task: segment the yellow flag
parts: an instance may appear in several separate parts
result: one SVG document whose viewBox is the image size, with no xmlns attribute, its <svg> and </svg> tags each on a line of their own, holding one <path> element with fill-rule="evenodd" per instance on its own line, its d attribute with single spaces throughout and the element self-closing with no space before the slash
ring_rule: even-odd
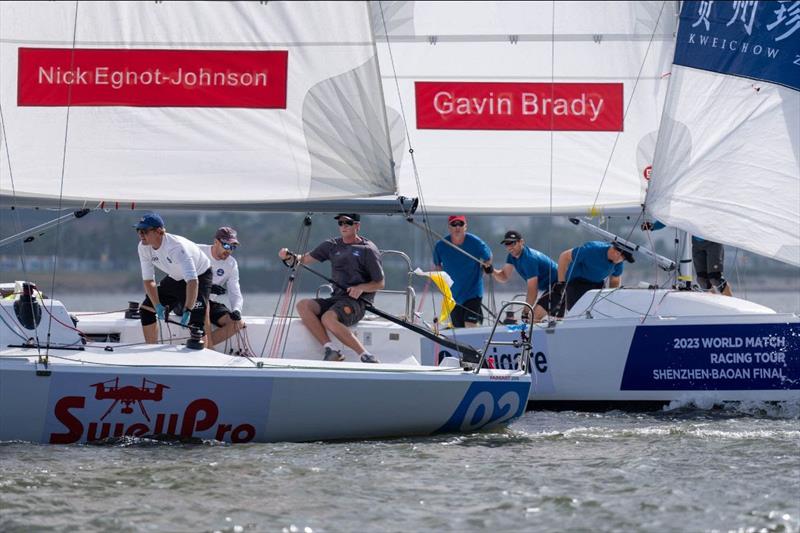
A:
<svg viewBox="0 0 800 533">
<path fill-rule="evenodd" d="M 450 287 L 453 282 L 449 275 L 445 272 L 424 272 L 417 268 L 414 273 L 421 276 L 429 277 L 443 295 L 443 300 L 438 322 L 443 325 L 449 321 L 449 315 L 456 305 Z"/>
</svg>

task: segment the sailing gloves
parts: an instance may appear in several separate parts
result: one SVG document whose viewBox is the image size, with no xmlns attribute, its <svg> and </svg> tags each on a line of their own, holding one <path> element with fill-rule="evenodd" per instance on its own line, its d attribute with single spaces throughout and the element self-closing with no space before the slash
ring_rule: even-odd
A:
<svg viewBox="0 0 800 533">
<path fill-rule="evenodd" d="M 493 265 L 489 264 L 488 265 L 484 264 L 482 267 L 485 273 L 488 274 L 492 274 L 494 270 Z"/>
<path fill-rule="evenodd" d="M 230 313 L 230 315 L 232 320 L 236 322 L 239 321 L 241 321 L 241 315 L 240 311 L 236 310 L 235 310 Z"/>
<path fill-rule="evenodd" d="M 225 287 L 219 285 L 213 284 L 211 287 L 210 291 L 212 294 L 219 295 L 225 295 L 227 291 Z"/>
<path fill-rule="evenodd" d="M 285 265 L 289 268 L 293 268 L 299 263 L 301 255 L 287 250 L 286 257 L 282 260 Z"/>
<path fill-rule="evenodd" d="M 156 315 L 158 320 L 165 320 L 165 307 L 161 304 L 159 303 L 155 305 L 155 309 Z"/>
</svg>

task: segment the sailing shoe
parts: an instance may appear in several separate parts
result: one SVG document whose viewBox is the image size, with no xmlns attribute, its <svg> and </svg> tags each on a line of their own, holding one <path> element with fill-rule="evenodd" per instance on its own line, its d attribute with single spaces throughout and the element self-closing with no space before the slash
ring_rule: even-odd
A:
<svg viewBox="0 0 800 533">
<path fill-rule="evenodd" d="M 341 353 L 340 351 L 328 347 L 325 348 L 324 361 L 344 361 L 345 357 Z"/>
<path fill-rule="evenodd" d="M 361 362 L 366 363 L 379 363 L 379 361 L 374 355 L 366 353 L 365 353 L 361 355 Z"/>
</svg>

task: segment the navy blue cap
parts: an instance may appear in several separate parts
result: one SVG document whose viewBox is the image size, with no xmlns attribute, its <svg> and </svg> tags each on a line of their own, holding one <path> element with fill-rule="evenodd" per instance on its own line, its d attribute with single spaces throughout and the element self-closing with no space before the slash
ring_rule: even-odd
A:
<svg viewBox="0 0 800 533">
<path fill-rule="evenodd" d="M 352 221 L 356 222 L 360 222 L 360 215 L 356 213 L 338 213 L 334 218 L 334 219 L 339 220 L 342 218 L 354 220 Z"/>
<path fill-rule="evenodd" d="M 164 227 L 164 221 L 158 213 L 146 213 L 134 227 L 138 230 L 144 229 L 159 228 Z"/>
</svg>

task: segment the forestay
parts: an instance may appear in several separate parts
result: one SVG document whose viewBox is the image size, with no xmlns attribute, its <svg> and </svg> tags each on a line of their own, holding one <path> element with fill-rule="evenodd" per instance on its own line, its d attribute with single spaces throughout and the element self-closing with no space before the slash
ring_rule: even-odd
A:
<svg viewBox="0 0 800 533">
<path fill-rule="evenodd" d="M 259 207 L 282 202 L 377 196 L 397 193 L 368 5 L 356 2 L 5 2 L 0 7 L 0 104 L 3 118 L 0 190 L 4 202 L 37 199 L 53 205 L 61 193 L 63 157 L 63 198 L 72 202 L 104 202 L 138 207 L 167 206 Z"/>
<path fill-rule="evenodd" d="M 397 163 L 400 194 L 419 196 L 431 212 L 559 213 L 582 214 L 592 211 L 638 210 L 644 197 L 673 52 L 677 13 L 675 2 L 372 2 L 373 19 L 392 136 L 404 127 L 392 118 L 404 115 L 421 183 L 419 192 L 408 153 Z"/>
<path fill-rule="evenodd" d="M 800 4 L 796 2 L 684 2 L 671 82 L 661 126 L 652 182 L 647 197 L 648 210 L 659 220 L 704 238 L 732 245 L 795 265 L 800 265 L 800 63 Z"/>
</svg>

